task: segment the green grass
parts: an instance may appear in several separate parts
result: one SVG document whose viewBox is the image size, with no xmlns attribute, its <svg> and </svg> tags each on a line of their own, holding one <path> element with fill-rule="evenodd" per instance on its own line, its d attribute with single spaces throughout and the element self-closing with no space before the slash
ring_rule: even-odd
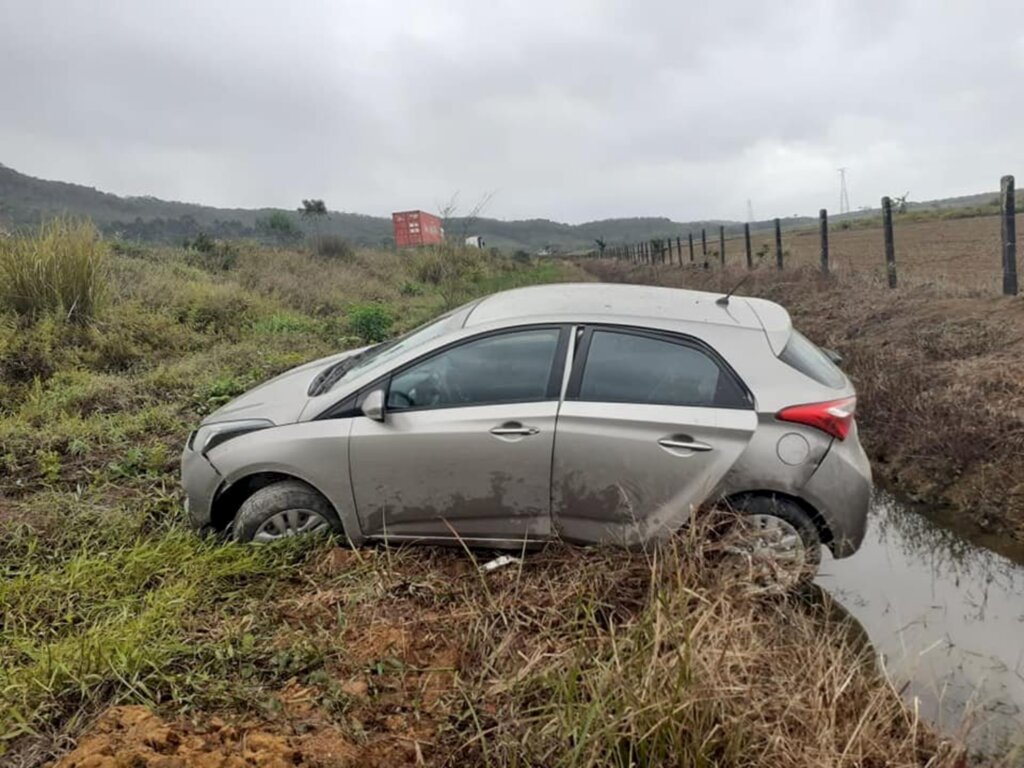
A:
<svg viewBox="0 0 1024 768">
<path fill-rule="evenodd" d="M 322 652 L 302 632 L 283 640 L 273 627 L 254 626 L 262 601 L 286 583 L 308 554 L 302 547 L 266 548 L 238 547 L 201 539 L 190 531 L 183 516 L 176 468 L 182 440 L 199 418 L 263 380 L 303 362 L 405 330 L 442 311 L 447 304 L 502 287 L 562 273 L 547 266 L 505 264 L 473 255 L 474 268 L 453 284 L 400 292 L 401 284 L 415 284 L 415 269 L 406 256 L 360 251 L 341 264 L 291 252 L 236 247 L 232 263 L 213 270 L 195 266 L 195 254 L 173 249 L 122 249 L 111 256 L 90 225 L 62 220 L 44 226 L 37 236 L 0 243 L 0 357 L 0 691 L 0 753 L 18 738 L 75 729 L 82 720 L 113 702 L 173 703 L 181 712 L 199 706 L 270 707 L 269 692 L 298 670 L 306 674 L 322 667 Z"/>
<path fill-rule="evenodd" d="M 183 439 L 199 418 L 260 381 L 308 360 L 411 328 L 455 304 L 496 290 L 581 277 L 564 262 L 523 263 L 449 249 L 413 255 L 359 250 L 344 260 L 314 258 L 299 252 L 233 245 L 231 264 L 196 265 L 195 254 L 173 249 L 122 249 L 109 260 L 111 294 L 86 323 L 69 319 L 62 305 L 40 308 L 31 322 L 11 308 L 0 313 L 0 755 L 26 749 L 49 758 L 112 704 L 143 704 L 176 723 L 212 717 L 264 722 L 293 739 L 315 732 L 375 751 L 377 764 L 408 763 L 409 733 L 422 740 L 427 764 L 609 766 L 688 764 L 924 764 L 935 746 L 888 686 L 814 609 L 757 591 L 687 549 L 654 560 L 638 553 L 553 550 L 483 578 L 465 552 L 341 550 L 329 542 L 252 547 L 201 538 L 188 528 L 181 506 L 177 465 Z M 312 708 L 289 713 L 294 692 Z"/>
</svg>

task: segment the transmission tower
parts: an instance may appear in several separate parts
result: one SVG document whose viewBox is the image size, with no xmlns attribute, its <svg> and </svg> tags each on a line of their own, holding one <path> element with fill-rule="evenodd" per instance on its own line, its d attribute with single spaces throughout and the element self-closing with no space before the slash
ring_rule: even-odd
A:
<svg viewBox="0 0 1024 768">
<path fill-rule="evenodd" d="M 847 167 L 842 167 L 837 169 L 840 175 L 840 195 L 839 212 L 842 214 L 850 212 L 850 205 L 847 185 L 846 180 Z"/>
<path fill-rule="evenodd" d="M 754 222 L 754 216 L 752 204 L 751 200 L 748 197 L 747 202 L 747 222 Z"/>
</svg>

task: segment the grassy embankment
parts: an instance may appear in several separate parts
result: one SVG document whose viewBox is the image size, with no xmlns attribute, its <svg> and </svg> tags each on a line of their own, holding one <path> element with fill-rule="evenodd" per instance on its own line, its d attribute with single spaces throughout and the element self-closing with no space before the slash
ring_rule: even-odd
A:
<svg viewBox="0 0 1024 768">
<path fill-rule="evenodd" d="M 511 765 L 932 765 L 953 764 L 952 749 L 937 745 L 833 613 L 751 588 L 744 574 L 705 564 L 716 556 L 691 540 L 657 556 L 555 549 L 485 577 L 461 551 L 346 551 L 325 543 L 248 548 L 200 539 L 184 526 L 176 478 L 178 447 L 199 416 L 262 379 L 311 358 L 413 325 L 461 298 L 519 284 L 571 278 L 569 265 L 516 264 L 467 253 L 406 255 L 362 250 L 341 261 L 235 245 L 206 252 L 121 248 L 114 254 L 88 228 L 64 223 L 35 239 L 0 242 L 0 756 L 13 764 L 34 764 L 79 745 L 68 764 L 92 755 L 91 765 L 171 765 L 244 753 L 266 765 L 506 764 Z"/>
<path fill-rule="evenodd" d="M 752 272 L 739 292 L 777 300 L 789 309 L 797 326 L 819 343 L 838 350 L 859 391 L 857 419 L 877 477 L 911 499 L 935 505 L 953 521 L 971 526 L 996 548 L 1020 549 L 1024 543 L 1024 484 L 1019 457 L 1024 455 L 1024 306 L 1020 299 L 975 293 L 941 281 L 913 283 L 893 291 L 869 275 L 825 279 L 813 268 L 785 270 L 763 267 Z M 602 280 L 640 282 L 718 291 L 730 289 L 748 273 L 744 269 L 709 270 L 673 267 L 637 268 L 614 262 L 594 262 L 585 266 Z"/>
</svg>

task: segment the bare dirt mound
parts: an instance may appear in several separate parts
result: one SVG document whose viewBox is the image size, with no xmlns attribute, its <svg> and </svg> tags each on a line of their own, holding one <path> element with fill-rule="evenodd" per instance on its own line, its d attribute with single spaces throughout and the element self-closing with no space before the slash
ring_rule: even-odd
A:
<svg viewBox="0 0 1024 768">
<path fill-rule="evenodd" d="M 358 751 L 339 734 L 315 728 L 303 735 L 274 733 L 259 727 L 231 726 L 216 717 L 201 725 L 184 722 L 167 722 L 143 706 L 113 707 L 103 715 L 89 735 L 83 737 L 76 749 L 56 763 L 55 768 L 241 768 L 248 766 L 267 768 L 281 768 L 297 766 L 354 766 L 367 764 L 358 760 Z"/>
</svg>

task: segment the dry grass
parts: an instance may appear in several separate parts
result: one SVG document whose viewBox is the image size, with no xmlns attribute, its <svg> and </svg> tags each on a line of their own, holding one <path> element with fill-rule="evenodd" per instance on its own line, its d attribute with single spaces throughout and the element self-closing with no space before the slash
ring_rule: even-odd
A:
<svg viewBox="0 0 1024 768">
<path fill-rule="evenodd" d="M 93 224 L 85 220 L 59 218 L 42 225 L 36 235 L 0 239 L 0 307 L 5 307 L 31 322 L 48 313 L 55 313 L 68 320 L 80 323 L 92 319 L 103 299 L 106 286 L 108 249 Z"/>
<path fill-rule="evenodd" d="M 951 295 L 995 296 L 999 294 L 1002 282 L 999 216 L 918 221 L 896 215 L 894 223 L 894 234 L 898 278 L 906 286 L 933 286 Z M 883 238 L 880 222 L 875 226 L 843 230 L 833 225 L 829 233 L 830 263 L 833 271 L 844 278 L 855 276 L 860 280 L 882 287 L 886 281 Z M 782 233 L 786 268 L 802 267 L 817 268 L 820 264 L 820 239 L 817 229 Z M 752 253 L 766 253 L 761 261 L 764 268 L 775 269 L 774 235 L 771 231 L 755 233 L 752 237 Z M 745 266 L 745 251 L 742 237 L 726 239 L 726 265 L 736 267 Z M 718 232 L 709 240 L 710 264 L 718 266 Z M 1024 213 L 1018 216 L 1018 232 L 1024 225 Z M 703 261 L 698 242 L 696 249 L 696 261 Z M 689 259 L 687 244 L 683 241 L 684 261 Z"/>
<path fill-rule="evenodd" d="M 1020 300 L 992 294 L 976 296 L 938 284 L 904 285 L 894 292 L 861 275 L 824 278 L 813 268 L 779 271 L 763 267 L 752 273 L 739 292 L 778 301 L 789 309 L 797 325 L 819 343 L 837 349 L 845 358 L 844 366 L 858 387 L 858 422 L 877 477 L 915 499 L 951 507 L 982 531 L 1024 542 L 1024 485 L 1017 465 L 1024 452 L 1024 314 Z M 708 270 L 673 267 L 633 268 L 617 262 L 594 262 L 589 269 L 601 279 L 717 290 L 730 289 L 748 273 L 743 269 Z"/>
<path fill-rule="evenodd" d="M 458 550 L 315 550 L 290 589 L 276 589 L 272 601 L 248 606 L 234 618 L 234 633 L 250 633 L 285 655 L 316 647 L 318 662 L 276 685 L 267 704 L 247 717 L 225 716 L 237 725 L 231 738 L 244 744 L 248 733 L 284 752 L 289 763 L 301 765 L 618 766 L 955 766 L 962 754 L 919 722 L 877 667 L 857 627 L 819 591 L 789 597 L 753 586 L 743 563 L 727 560 L 701 529 L 691 531 L 663 550 L 650 553 L 552 548 L 485 575 L 473 558 Z M 102 725 L 60 764 L 69 768 L 99 750 L 159 756 L 131 727 Z M 170 719 L 171 743 L 195 751 L 192 724 Z M 218 725 L 206 751 L 222 751 L 225 730 Z M 346 760 L 338 763 L 318 762 L 325 750 Z"/>
</svg>

